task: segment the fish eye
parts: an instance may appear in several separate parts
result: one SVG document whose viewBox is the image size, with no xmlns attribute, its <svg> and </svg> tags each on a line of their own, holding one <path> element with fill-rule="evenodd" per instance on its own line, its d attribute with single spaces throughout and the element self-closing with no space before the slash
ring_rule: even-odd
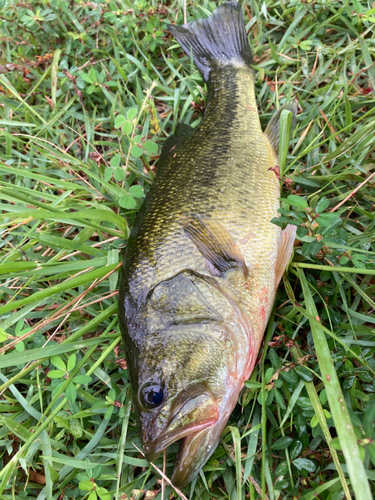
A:
<svg viewBox="0 0 375 500">
<path fill-rule="evenodd" d="M 143 406 L 148 409 L 152 409 L 157 407 L 161 405 L 164 399 L 164 389 L 158 382 L 152 381 L 153 382 L 148 382 L 143 385 L 140 389 L 139 394 L 139 398 L 142 405 Z"/>
</svg>

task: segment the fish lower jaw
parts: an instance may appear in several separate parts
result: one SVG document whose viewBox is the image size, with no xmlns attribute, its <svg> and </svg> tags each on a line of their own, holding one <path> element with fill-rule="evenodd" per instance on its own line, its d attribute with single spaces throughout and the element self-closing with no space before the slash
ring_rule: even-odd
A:
<svg viewBox="0 0 375 500">
<path fill-rule="evenodd" d="M 172 433 L 166 436 L 162 436 L 152 442 L 147 444 L 143 443 L 143 447 L 146 458 L 150 463 L 154 461 L 167 447 L 180 440 L 181 440 L 180 449 L 184 441 L 188 435 L 194 435 L 209 427 L 211 427 L 215 424 L 211 422 L 206 422 L 206 423 L 198 425 L 188 428 L 183 431 L 179 433 Z"/>
<path fill-rule="evenodd" d="M 243 385 L 239 384 L 233 384 L 228 394 L 220 413 L 218 420 L 212 425 L 192 435 L 188 435 L 181 441 L 172 477 L 172 481 L 173 485 L 179 488 L 183 488 L 195 478 L 215 450 L 219 442 L 221 434 L 227 424 L 229 418 L 236 404 Z"/>
<path fill-rule="evenodd" d="M 193 436 L 191 435 L 185 437 L 181 441 L 174 469 L 171 480 L 174 486 L 178 488 L 182 488 L 186 486 L 195 478 L 216 448 L 220 437 L 221 432 L 217 435 L 215 440 L 210 439 L 211 435 L 210 428 L 207 428 Z M 212 430 L 216 436 L 215 426 L 213 426 Z"/>
</svg>

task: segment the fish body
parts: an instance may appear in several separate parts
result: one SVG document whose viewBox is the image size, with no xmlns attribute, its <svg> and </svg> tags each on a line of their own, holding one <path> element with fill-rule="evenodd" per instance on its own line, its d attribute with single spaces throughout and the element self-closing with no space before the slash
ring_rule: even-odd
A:
<svg viewBox="0 0 375 500">
<path fill-rule="evenodd" d="M 182 440 L 172 480 L 180 488 L 192 480 L 214 450 L 246 380 L 250 377 L 273 304 L 278 283 L 291 255 L 295 231 L 290 226 L 282 233 L 279 227 L 271 223 L 271 219 L 278 216 L 280 191 L 277 166 L 278 115 L 273 118 L 264 135 L 258 115 L 250 50 L 240 8 L 235 1 L 220 6 L 208 19 L 169 28 L 187 53 L 192 50 L 194 60 L 208 84 L 208 100 L 206 112 L 198 129 L 182 124 L 164 144 L 155 180 L 138 214 L 126 248 L 120 292 L 119 312 L 140 435 L 147 458 L 151 461 L 172 442 Z"/>
</svg>

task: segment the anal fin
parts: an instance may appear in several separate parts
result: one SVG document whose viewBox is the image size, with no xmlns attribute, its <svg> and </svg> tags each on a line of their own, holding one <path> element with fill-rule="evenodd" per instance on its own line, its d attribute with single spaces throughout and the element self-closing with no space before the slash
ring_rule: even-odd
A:
<svg viewBox="0 0 375 500">
<path fill-rule="evenodd" d="M 201 253 L 207 260 L 214 269 L 211 275 L 221 275 L 230 269 L 236 267 L 242 271 L 246 277 L 249 273 L 243 255 L 236 242 L 223 225 L 219 222 L 213 219 L 193 214 L 190 215 L 182 218 L 180 222 L 185 232 Z"/>
<path fill-rule="evenodd" d="M 293 225 L 288 224 L 286 228 L 282 232 L 279 240 L 278 255 L 276 264 L 275 287 L 277 287 L 290 260 L 293 252 L 293 248 L 296 234 L 297 227 Z"/>
</svg>

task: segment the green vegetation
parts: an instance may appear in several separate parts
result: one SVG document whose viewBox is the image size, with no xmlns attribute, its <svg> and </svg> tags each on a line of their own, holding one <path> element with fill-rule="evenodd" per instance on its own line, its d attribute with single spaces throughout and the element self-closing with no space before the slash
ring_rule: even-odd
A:
<svg viewBox="0 0 375 500">
<path fill-rule="evenodd" d="M 1 236 L 0 257 L 0 499 L 169 499 L 179 495 L 142 456 L 129 394 L 128 376 L 117 318 L 117 291 L 121 254 L 136 213 L 154 177 L 161 145 L 179 121 L 197 126 L 205 109 L 206 87 L 201 76 L 166 30 L 167 22 L 184 23 L 184 3 L 170 0 L 18 1 L 0 0 L 0 33 L 2 48 L 0 63 L 0 154 Z M 182 493 L 198 500 L 258 498 L 281 499 L 367 500 L 375 495 L 375 318 L 375 173 L 374 166 L 375 10 L 365 0 L 326 1 L 245 0 L 244 13 L 257 71 L 256 85 L 261 120 L 264 128 L 275 110 L 291 98 L 299 102 L 299 113 L 287 156 L 287 133 L 282 147 L 283 201 L 278 224 L 298 224 L 298 239 L 292 264 L 279 290 L 259 363 L 243 392 L 219 446 L 196 481 Z M 218 3 L 193 0 L 187 6 L 187 21 L 210 14 Z M 171 475 L 177 444 L 154 464 Z M 283 118 L 282 132 L 288 129 L 288 115 Z"/>
</svg>

